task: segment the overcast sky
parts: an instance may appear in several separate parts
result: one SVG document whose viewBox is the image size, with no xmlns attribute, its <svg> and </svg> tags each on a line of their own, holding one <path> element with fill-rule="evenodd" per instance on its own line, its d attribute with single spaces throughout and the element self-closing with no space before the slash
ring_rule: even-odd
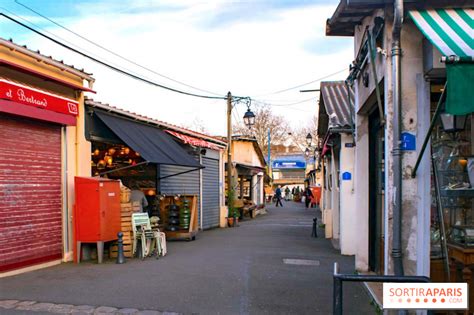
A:
<svg viewBox="0 0 474 315">
<path fill-rule="evenodd" d="M 300 93 L 299 89 L 312 89 L 320 87 L 318 82 L 284 92 L 280 91 L 338 72 L 325 80 L 340 80 L 346 78 L 353 53 L 352 38 L 325 37 L 325 22 L 333 13 L 339 0 L 293 1 L 250 0 L 246 1 L 142 0 L 16 0 L 92 41 L 155 72 L 205 91 L 195 90 L 133 65 L 79 38 L 37 15 L 12 0 L 0 0 L 0 10 L 7 14 L 25 19 L 40 29 L 60 37 L 64 41 L 98 58 L 164 85 L 194 93 L 225 96 L 229 90 L 234 95 L 253 97 L 252 109 L 264 102 L 271 103 L 275 112 L 285 116 L 294 127 L 305 125 L 316 111 L 318 93 Z M 0 18 L 0 36 L 7 39 L 12 38 L 17 43 L 76 66 L 92 73 L 96 80 L 94 88 L 98 94 L 90 94 L 95 100 L 178 125 L 191 126 L 197 122 L 203 124 L 211 134 L 226 134 L 226 104 L 224 100 L 209 100 L 180 95 L 126 77 L 68 51 L 3 18 Z M 233 119 L 241 119 L 246 109 L 245 104 L 235 106 Z"/>
</svg>

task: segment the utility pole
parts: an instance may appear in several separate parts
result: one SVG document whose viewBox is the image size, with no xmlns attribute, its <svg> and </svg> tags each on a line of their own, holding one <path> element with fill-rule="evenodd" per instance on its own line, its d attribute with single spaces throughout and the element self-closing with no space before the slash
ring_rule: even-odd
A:
<svg viewBox="0 0 474 315">
<path fill-rule="evenodd" d="M 227 156 L 227 174 L 228 196 L 227 200 L 228 206 L 228 210 L 233 209 L 233 202 L 234 204 L 233 195 L 234 195 L 231 191 L 233 192 L 233 188 L 232 183 L 233 183 L 232 168 L 232 126 L 231 122 L 232 106 L 232 96 L 230 90 L 227 95 L 227 128 L 228 146 L 227 151 L 228 149 Z M 235 219 L 234 222 L 235 225 Z"/>
<path fill-rule="evenodd" d="M 270 128 L 268 128 L 268 172 L 271 178 L 273 179 L 271 160 L 271 137 Z"/>
</svg>

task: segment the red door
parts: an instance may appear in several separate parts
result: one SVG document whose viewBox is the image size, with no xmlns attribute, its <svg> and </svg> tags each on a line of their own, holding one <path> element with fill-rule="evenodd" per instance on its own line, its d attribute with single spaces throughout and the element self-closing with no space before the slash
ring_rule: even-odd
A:
<svg viewBox="0 0 474 315">
<path fill-rule="evenodd" d="M 61 126 L 18 117 L 0 114 L 0 272 L 62 258 L 61 168 Z"/>
</svg>

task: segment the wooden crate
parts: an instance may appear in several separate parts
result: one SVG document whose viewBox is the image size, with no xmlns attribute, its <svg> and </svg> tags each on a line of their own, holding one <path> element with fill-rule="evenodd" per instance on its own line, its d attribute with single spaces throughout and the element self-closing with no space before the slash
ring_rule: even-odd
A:
<svg viewBox="0 0 474 315">
<path fill-rule="evenodd" d="M 128 258 L 132 258 L 132 244 L 133 240 L 132 223 L 131 217 L 132 217 L 134 206 L 129 202 L 127 203 L 121 203 L 121 231 L 123 235 L 122 241 L 123 239 L 124 256 Z M 113 242 L 109 248 L 110 258 L 117 258 L 117 251 L 118 247 L 117 242 Z"/>
<path fill-rule="evenodd" d="M 181 198 L 178 200 L 174 200 L 174 196 L 166 196 L 164 200 L 160 201 L 160 208 L 161 222 L 165 228 L 163 231 L 166 235 L 167 240 L 195 240 L 196 235 L 198 231 L 197 212 L 197 202 L 198 200 L 197 195 L 181 195 Z M 189 200 L 189 205 L 191 213 L 190 224 L 189 229 L 181 229 L 177 231 L 170 231 L 166 230 L 167 225 L 168 221 L 168 206 L 171 204 L 175 204 L 181 207 L 183 198 Z"/>
</svg>

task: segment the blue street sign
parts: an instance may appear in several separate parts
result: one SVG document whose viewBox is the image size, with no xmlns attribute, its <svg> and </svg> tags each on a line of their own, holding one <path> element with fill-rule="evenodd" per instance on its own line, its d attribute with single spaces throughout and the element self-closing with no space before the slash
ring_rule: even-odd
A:
<svg viewBox="0 0 474 315">
<path fill-rule="evenodd" d="M 276 160 L 272 161 L 272 167 L 275 169 L 297 169 L 306 168 L 306 162 L 297 160 Z"/>
<path fill-rule="evenodd" d="M 342 180 L 351 180 L 352 176 L 350 172 L 346 172 L 342 173 Z"/>
<path fill-rule="evenodd" d="M 416 150 L 416 137 L 414 134 L 407 132 L 403 132 L 401 135 L 401 145 L 400 149 L 404 151 L 412 151 Z"/>
</svg>

